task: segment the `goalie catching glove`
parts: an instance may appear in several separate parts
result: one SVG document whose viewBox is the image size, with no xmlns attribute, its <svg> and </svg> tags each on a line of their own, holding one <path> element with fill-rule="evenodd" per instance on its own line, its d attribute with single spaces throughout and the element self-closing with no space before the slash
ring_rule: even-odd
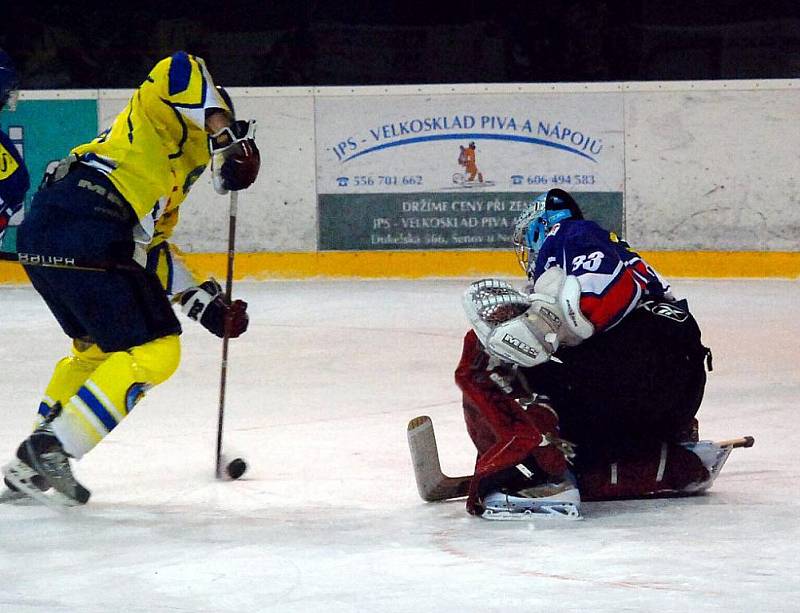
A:
<svg viewBox="0 0 800 613">
<path fill-rule="evenodd" d="M 566 275 L 562 269 L 554 267 L 547 270 L 536 282 L 533 293 L 525 295 L 506 282 L 494 279 L 487 279 L 471 284 L 463 297 L 463 305 L 469 320 L 479 339 L 490 355 L 526 367 L 536 366 L 549 360 L 560 345 L 575 346 L 594 334 L 594 326 L 581 312 L 579 303 L 581 292 L 577 278 Z"/>
<path fill-rule="evenodd" d="M 180 295 L 180 302 L 182 310 L 189 318 L 197 321 L 207 329 L 220 338 L 224 337 L 226 318 L 229 322 L 228 338 L 237 338 L 247 330 L 249 323 L 249 317 L 246 311 L 247 303 L 241 300 L 235 300 L 231 303 L 227 302 L 220 286 L 214 279 L 209 279 L 198 286 L 187 289 Z"/>
<path fill-rule="evenodd" d="M 260 168 L 260 153 L 255 142 L 255 120 L 246 121 L 242 120 L 236 120 L 230 125 L 212 134 L 210 138 L 212 158 L 212 179 L 215 191 L 223 195 L 231 191 L 237 191 L 245 189 L 254 183 Z"/>
</svg>

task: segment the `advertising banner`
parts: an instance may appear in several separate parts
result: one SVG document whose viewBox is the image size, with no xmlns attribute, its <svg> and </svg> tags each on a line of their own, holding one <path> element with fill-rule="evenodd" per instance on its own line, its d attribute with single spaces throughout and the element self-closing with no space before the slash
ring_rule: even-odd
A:
<svg viewBox="0 0 800 613">
<path fill-rule="evenodd" d="M 623 96 L 613 93 L 511 94 L 321 97 L 316 102 L 318 213 L 318 244 L 320 250 L 438 249 L 508 247 L 513 222 L 532 199 L 555 186 L 574 193 L 587 216 L 618 232 L 623 229 L 622 195 L 624 180 L 623 124 Z"/>
</svg>

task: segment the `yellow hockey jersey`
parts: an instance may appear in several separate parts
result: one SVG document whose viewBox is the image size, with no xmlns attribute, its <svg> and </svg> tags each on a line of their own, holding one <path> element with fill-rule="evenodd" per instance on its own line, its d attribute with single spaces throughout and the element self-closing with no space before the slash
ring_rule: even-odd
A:
<svg viewBox="0 0 800 613">
<path fill-rule="evenodd" d="M 77 146 L 72 151 L 83 162 L 105 173 L 133 208 L 145 235 L 155 243 L 161 242 L 170 236 L 177 220 L 179 206 L 210 161 L 208 135 L 205 129 L 205 111 L 210 108 L 230 109 L 217 91 L 202 59 L 181 51 L 158 62 L 110 127 L 89 143 Z"/>
</svg>

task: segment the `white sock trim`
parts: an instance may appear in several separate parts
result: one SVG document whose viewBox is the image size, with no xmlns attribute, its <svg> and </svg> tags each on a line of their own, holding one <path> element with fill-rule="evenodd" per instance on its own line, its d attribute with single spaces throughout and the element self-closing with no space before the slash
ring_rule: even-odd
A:
<svg viewBox="0 0 800 613">
<path fill-rule="evenodd" d="M 72 398 L 59 416 L 52 423 L 53 431 L 67 453 L 78 460 L 86 453 L 93 448 L 96 444 L 91 432 L 85 431 L 81 423 L 66 412 L 67 407 L 71 407 L 85 418 L 101 439 L 109 432 L 86 404 L 76 396 Z"/>
</svg>

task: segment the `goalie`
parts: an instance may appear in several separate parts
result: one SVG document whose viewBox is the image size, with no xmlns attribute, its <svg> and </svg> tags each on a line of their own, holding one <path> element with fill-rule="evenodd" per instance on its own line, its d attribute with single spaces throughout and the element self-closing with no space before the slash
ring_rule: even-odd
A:
<svg viewBox="0 0 800 613">
<path fill-rule="evenodd" d="M 468 512 L 491 519 L 519 518 L 541 513 L 580 517 L 580 500 L 592 500 L 690 494 L 709 488 L 723 459 L 720 448 L 707 441 L 698 442 L 696 414 L 702 399 L 711 356 L 685 300 L 675 300 L 667 283 L 623 241 L 584 217 L 575 200 L 563 190 L 553 189 L 539 197 L 517 220 L 513 239 L 518 258 L 530 282 L 522 292 L 502 281 L 489 279 L 473 283 L 464 295 L 464 305 L 473 328 L 464 339 L 463 353 L 454 377 L 463 394 L 463 408 L 468 431 L 479 453 L 467 500 Z"/>
</svg>

